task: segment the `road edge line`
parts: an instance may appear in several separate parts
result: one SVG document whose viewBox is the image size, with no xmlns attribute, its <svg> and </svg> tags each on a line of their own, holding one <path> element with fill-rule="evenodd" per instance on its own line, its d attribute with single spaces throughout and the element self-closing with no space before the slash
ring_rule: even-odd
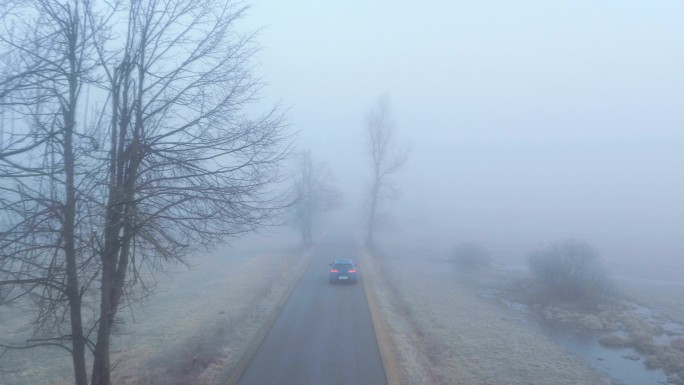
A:
<svg viewBox="0 0 684 385">
<path fill-rule="evenodd" d="M 314 248 L 311 248 L 302 254 L 303 257 L 309 259 L 305 264 L 299 275 L 286 290 L 281 299 L 260 330 L 253 340 L 255 342 L 248 347 L 236 366 L 232 371 L 227 381 L 222 384 L 227 385 L 236 385 L 244 373 L 268 334 L 268 333 L 280 314 L 283 308 L 288 301 L 293 291 L 299 284 L 305 273 L 308 269 L 312 259 Z"/>
<path fill-rule="evenodd" d="M 373 325 L 376 335 L 377 342 L 383 364 L 388 385 L 401 385 L 401 372 L 397 356 L 396 350 L 389 332 L 389 326 L 382 313 L 376 293 L 377 285 L 376 276 L 379 272 L 373 258 L 369 252 L 365 249 L 361 251 L 362 257 L 359 262 L 362 268 L 362 276 L 364 289 L 371 315 Z"/>
</svg>

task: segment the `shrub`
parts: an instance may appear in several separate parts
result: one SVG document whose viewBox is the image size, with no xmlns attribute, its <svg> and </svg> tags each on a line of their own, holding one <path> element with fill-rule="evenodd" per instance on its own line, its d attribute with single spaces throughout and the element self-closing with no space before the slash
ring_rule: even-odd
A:
<svg viewBox="0 0 684 385">
<path fill-rule="evenodd" d="M 678 338 L 676 338 L 671 341 L 671 345 L 672 347 L 681 351 L 684 352 L 684 338 L 680 337 Z"/>
<path fill-rule="evenodd" d="M 455 248 L 453 252 L 453 260 L 458 266 L 471 269 L 486 266 L 491 263 L 491 258 L 489 252 L 483 247 L 474 243 L 462 243 Z"/>
<path fill-rule="evenodd" d="M 570 240 L 554 244 L 544 249 L 532 253 L 529 258 L 529 267 L 532 274 L 548 294 L 558 299 L 576 301 L 586 300 L 591 301 L 605 298 L 609 291 L 608 277 L 605 269 L 600 263 L 596 251 L 590 244 L 579 241 Z"/>
</svg>

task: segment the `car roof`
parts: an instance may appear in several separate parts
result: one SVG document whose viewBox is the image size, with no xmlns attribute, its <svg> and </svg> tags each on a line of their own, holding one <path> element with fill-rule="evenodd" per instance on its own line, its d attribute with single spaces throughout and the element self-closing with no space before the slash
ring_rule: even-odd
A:
<svg viewBox="0 0 684 385">
<path fill-rule="evenodd" d="M 344 259 L 337 259 L 333 261 L 335 262 L 333 263 L 338 264 L 353 264 L 353 262 L 352 260 Z"/>
</svg>

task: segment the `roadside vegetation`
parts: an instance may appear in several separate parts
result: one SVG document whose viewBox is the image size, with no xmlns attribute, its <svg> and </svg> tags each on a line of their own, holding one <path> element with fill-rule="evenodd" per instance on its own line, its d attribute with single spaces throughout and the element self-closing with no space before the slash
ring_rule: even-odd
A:
<svg viewBox="0 0 684 385">
<path fill-rule="evenodd" d="M 367 138 L 368 152 L 372 165 L 369 194 L 369 207 L 366 240 L 366 245 L 372 248 L 374 241 L 374 235 L 383 203 L 396 197 L 399 191 L 397 185 L 392 181 L 392 177 L 404 166 L 408 159 L 408 149 L 397 149 L 396 137 L 397 127 L 391 116 L 390 104 L 388 95 L 384 95 L 379 98 L 377 103 L 371 111 L 366 115 L 366 125 L 365 129 Z"/>
<path fill-rule="evenodd" d="M 574 240 L 555 243 L 529 253 L 527 269 L 509 269 L 495 263 L 497 259 L 482 246 L 474 243 L 460 243 L 443 257 L 417 251 L 410 252 L 411 257 L 401 258 L 401 248 L 393 251 L 391 257 L 377 249 L 385 289 L 381 296 L 400 352 L 406 383 L 447 383 L 464 379 L 463 383 L 479 383 L 486 378 L 493 378 L 500 368 L 511 368 L 508 380 L 499 383 L 537 383 L 527 366 L 549 366 L 544 383 L 602 383 L 597 377 L 585 382 L 579 380 L 580 376 L 591 377 L 587 362 L 581 363 L 562 358 L 568 364 L 560 368 L 549 362 L 548 357 L 557 353 L 536 338 L 542 335 L 537 328 L 569 331 L 590 339 L 608 349 L 621 349 L 622 359 L 640 361 L 644 369 L 662 369 L 669 384 L 684 385 L 684 335 L 679 331 L 670 329 L 671 321 L 657 311 L 666 309 L 653 308 L 653 312 L 638 303 L 651 304 L 650 299 L 639 303 L 612 279 L 599 254 L 588 242 Z M 656 295 L 677 298 L 677 290 L 659 290 Z M 507 356 L 496 356 L 496 348 L 507 352 Z M 499 340 L 486 339 L 487 334 L 498 336 Z M 598 348 L 595 360 L 604 360 Z M 518 339 L 525 339 L 524 345 L 518 345 Z M 486 325 L 481 325 L 481 319 L 488 319 Z"/>
<path fill-rule="evenodd" d="M 0 334 L 0 356 L 25 349 L 58 348 L 72 360 L 74 385 L 110 385 L 118 364 L 110 354 L 131 304 L 150 298 L 155 291 L 155 276 L 177 264 L 188 265 L 188 257 L 267 226 L 277 225 L 290 202 L 282 188 L 282 169 L 290 151 L 292 141 L 285 122 L 285 114 L 277 105 L 255 106 L 263 89 L 262 81 L 252 74 L 252 60 L 258 48 L 253 34 L 237 24 L 246 14 L 246 4 L 208 0 L 125 1 L 74 0 L 3 1 L 0 10 L 0 160 L 0 306 L 18 305 L 33 311 L 29 327 L 11 334 Z"/>
<path fill-rule="evenodd" d="M 373 253 L 375 269 L 366 269 L 365 274 L 377 274 L 375 281 L 381 309 L 386 319 L 398 357 L 403 384 L 445 385 L 450 384 L 490 384 L 511 385 L 518 384 L 543 385 L 552 383 L 561 385 L 591 384 L 607 385 L 612 383 L 578 357 L 571 354 L 519 321 L 512 310 L 495 301 L 482 300 L 480 289 L 512 282 L 504 276 L 493 276 L 494 272 L 500 271 L 493 263 L 470 270 L 455 264 L 456 250 L 473 250 L 469 247 L 459 247 L 447 253 L 447 259 L 431 251 L 401 247 L 378 247 Z"/>
<path fill-rule="evenodd" d="M 325 165 L 314 160 L 309 150 L 303 150 L 296 157 L 296 164 L 293 177 L 293 197 L 292 214 L 294 218 L 293 223 L 301 235 L 302 245 L 306 247 L 312 245 L 316 236 L 314 232 L 319 226 L 325 214 L 340 207 L 342 202 L 342 195 L 335 183 L 331 170 Z"/>
<path fill-rule="evenodd" d="M 612 293 L 607 271 L 601 263 L 597 252 L 589 243 L 575 240 L 568 240 L 553 244 L 543 249 L 531 253 L 529 260 L 529 269 L 533 277 L 539 285 L 540 292 L 547 296 L 552 300 L 584 302 L 586 304 L 596 304 L 607 299 Z"/>
<path fill-rule="evenodd" d="M 181 384 L 225 384 L 263 331 L 269 326 L 268 322 L 310 259 L 310 254 L 302 253 L 289 238 L 278 241 L 268 237 L 255 236 L 221 252 L 193 259 L 198 265 L 190 271 L 181 266 L 158 276 L 158 291 L 153 298 L 134 305 L 136 311 L 123 322 L 113 344 L 112 356 L 117 365 L 112 374 L 112 382 L 120 385 Z M 17 351 L 2 356 L 0 362 L 0 385 L 69 385 L 73 383 L 69 362 L 55 350 L 34 349 Z M 0 310 L 0 334 L 8 335 L 23 324 L 20 320 L 11 318 L 14 313 L 5 308 Z M 279 246 L 271 246 L 273 250 L 262 245 L 277 242 Z"/>
<path fill-rule="evenodd" d="M 518 281 L 512 286 L 499 292 L 503 295 L 527 304 L 536 315 L 547 322 L 568 326 L 585 334 L 599 336 L 599 343 L 608 348 L 632 348 L 639 354 L 627 354 L 623 358 L 633 360 L 642 360 L 648 369 L 662 369 L 668 376 L 668 383 L 684 385 L 684 340 L 662 326 L 668 321 L 644 313 L 643 308 L 630 301 L 626 294 L 616 289 L 596 250 L 587 242 L 569 240 L 556 243 L 531 253 L 528 260 L 529 276 Z"/>
</svg>

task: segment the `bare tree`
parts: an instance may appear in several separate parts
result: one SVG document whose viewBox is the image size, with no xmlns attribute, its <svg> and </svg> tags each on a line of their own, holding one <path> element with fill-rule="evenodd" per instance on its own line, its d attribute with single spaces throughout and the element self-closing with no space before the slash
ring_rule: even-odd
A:
<svg viewBox="0 0 684 385">
<path fill-rule="evenodd" d="M 603 264 L 597 251 L 590 243 L 578 240 L 570 239 L 554 243 L 544 248 L 531 252 L 528 258 L 528 264 L 529 270 L 538 283 L 546 296 L 553 297 L 558 300 L 584 302 L 590 305 L 594 305 L 609 297 L 612 291 L 611 285 L 607 270 Z"/>
<path fill-rule="evenodd" d="M 293 207 L 295 211 L 295 223 L 301 233 L 302 239 L 302 243 L 307 246 L 313 244 L 313 235 L 314 225 L 322 214 L 339 206 L 340 202 L 340 193 L 334 186 L 331 172 L 325 166 L 315 163 L 309 150 L 304 150 L 298 158 L 298 165 L 294 181 L 295 193 L 297 198 Z"/>
<path fill-rule="evenodd" d="M 280 165 L 290 149 L 277 107 L 254 119 L 245 114 L 244 107 L 255 100 L 261 85 L 251 75 L 249 60 L 255 50 L 253 35 L 238 34 L 233 26 L 246 9 L 231 2 L 202 0 L 161 0 L 116 2 L 33 0 L 25 4 L 21 26 L 3 33 L 2 106 L 23 117 L 23 129 L 7 134 L 2 149 L 4 156 L 0 160 L 0 210 L 3 214 L 0 224 L 0 287 L 5 287 L 5 301 L 36 300 L 35 337 L 23 345 L 5 344 L 6 348 L 23 348 L 48 344 L 64 347 L 73 356 L 76 385 L 87 384 L 87 367 L 92 367 L 91 385 L 110 385 L 110 342 L 120 309 L 146 292 L 146 278 L 170 261 L 183 263 L 186 255 L 270 223 L 284 205 L 279 191 Z M 97 111 L 93 122 L 84 118 L 87 111 Z M 80 97 L 85 87 L 97 98 Z M 87 364 L 86 349 L 92 353 L 92 366 Z"/>
<path fill-rule="evenodd" d="M 380 203 L 396 195 L 398 190 L 391 180 L 391 176 L 405 164 L 408 159 L 408 150 L 397 150 L 395 140 L 396 126 L 390 117 L 389 98 L 385 95 L 380 98 L 376 106 L 366 117 L 366 129 L 369 153 L 372 163 L 372 172 L 370 186 L 370 207 L 366 243 L 371 245 L 374 240 L 374 232 L 376 228 L 378 210 Z"/>
<path fill-rule="evenodd" d="M 63 347 L 71 353 L 76 384 L 87 384 L 85 353 L 88 341 L 84 331 L 82 312 L 83 294 L 91 282 L 85 273 L 96 270 L 88 256 L 88 238 L 83 236 L 90 223 L 79 208 L 79 194 L 93 186 L 76 173 L 88 163 L 83 156 L 89 151 L 81 145 L 91 139 L 86 132 L 77 130 L 76 119 L 81 90 L 88 71 L 87 34 L 83 17 L 84 3 L 74 1 L 61 3 L 37 0 L 12 8 L 11 29 L 2 34 L 3 56 L 3 110 L 8 109 L 25 118 L 18 129 L 3 133 L 2 156 L 0 160 L 0 191 L 3 198 L 0 202 L 5 221 L 0 237 L 0 247 L 3 251 L 0 261 L 0 286 L 6 287 L 5 302 L 29 298 L 38 305 L 34 324 L 36 332 L 21 348 L 51 345 Z M 60 321 L 66 318 L 71 321 L 65 324 Z"/>
</svg>

